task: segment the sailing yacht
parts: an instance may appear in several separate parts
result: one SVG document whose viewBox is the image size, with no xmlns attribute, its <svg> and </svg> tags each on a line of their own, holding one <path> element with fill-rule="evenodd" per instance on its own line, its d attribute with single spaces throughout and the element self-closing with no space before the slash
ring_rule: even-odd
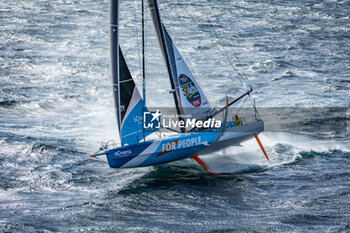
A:
<svg viewBox="0 0 350 233">
<path fill-rule="evenodd" d="M 177 134 L 169 134 L 164 138 L 155 138 L 151 136 L 160 132 L 161 124 L 150 129 L 146 127 L 146 113 L 152 117 L 151 122 L 158 120 L 161 113 L 148 111 L 146 103 L 144 40 L 144 1 L 142 1 L 142 56 L 143 97 L 139 92 L 124 57 L 119 41 L 119 10 L 122 6 L 118 0 L 110 0 L 109 4 L 110 12 L 110 35 L 111 69 L 113 81 L 113 89 L 118 126 L 121 144 L 118 146 L 114 143 L 103 146 L 100 151 L 90 157 L 105 156 L 111 168 L 128 168 L 150 166 L 187 158 L 192 158 L 211 173 L 218 174 L 201 160 L 199 156 L 212 153 L 230 146 L 235 145 L 255 137 L 268 160 L 266 153 L 257 135 L 264 130 L 264 123 L 257 113 L 254 101 L 255 120 L 241 125 L 236 125 L 234 121 L 226 120 L 230 117 L 228 109 L 244 97 L 251 97 L 252 88 L 230 102 L 226 95 L 226 105 L 217 110 L 212 107 L 180 53 L 161 20 L 157 0 L 151 0 L 147 1 L 152 20 L 162 53 L 172 89 L 169 91 L 173 98 L 176 107 L 176 111 L 179 121 L 193 123 L 189 130 L 185 123 L 181 124 L 180 130 L 171 129 Z M 222 121 L 203 128 L 203 122 L 211 120 L 222 113 Z"/>
</svg>

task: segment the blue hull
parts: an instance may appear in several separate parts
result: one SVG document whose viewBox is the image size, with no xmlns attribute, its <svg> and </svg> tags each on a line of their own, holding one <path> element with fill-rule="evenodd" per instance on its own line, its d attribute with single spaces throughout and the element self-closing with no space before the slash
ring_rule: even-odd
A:
<svg viewBox="0 0 350 233">
<path fill-rule="evenodd" d="M 262 120 L 248 125 L 229 127 L 225 129 L 225 133 L 220 138 L 220 140 L 216 141 L 220 131 L 211 131 L 186 134 L 161 140 L 153 140 L 131 145 L 124 146 L 109 150 L 105 153 L 110 167 L 115 168 L 125 168 L 149 166 L 173 161 L 188 158 L 196 155 L 211 153 L 239 143 L 249 139 L 256 133 L 257 134 L 264 130 L 264 124 Z"/>
</svg>

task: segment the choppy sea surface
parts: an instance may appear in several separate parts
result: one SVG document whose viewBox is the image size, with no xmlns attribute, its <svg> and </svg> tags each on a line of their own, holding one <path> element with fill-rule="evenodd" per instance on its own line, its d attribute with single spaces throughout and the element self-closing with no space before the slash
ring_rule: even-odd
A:
<svg viewBox="0 0 350 233">
<path fill-rule="evenodd" d="M 206 158 L 215 168 L 229 170 L 230 174 L 217 177 L 209 174 L 191 159 L 152 167 L 125 170 L 111 169 L 105 162 L 88 157 L 104 142 L 110 139 L 118 140 L 111 83 L 109 62 L 108 1 L 64 0 L 56 1 L 40 0 L 10 1 L 0 0 L 0 232 L 74 232 L 78 231 L 155 232 L 350 232 L 350 143 L 349 128 L 337 133 L 331 132 L 264 132 L 260 137 L 270 157 L 270 163 L 266 160 L 254 141 L 248 141 L 240 147 L 231 147 Z M 254 95 L 258 107 L 350 107 L 350 2 L 345 0 L 309 1 L 252 1 L 248 0 L 228 1 L 197 0 L 189 1 L 159 0 L 160 10 L 166 27 L 195 74 L 200 85 L 213 105 L 223 106 L 225 92 L 233 98 L 242 90 L 238 74 L 248 78 L 254 89 Z M 168 92 L 170 87 L 150 19 L 146 13 L 147 103 L 151 106 L 173 106 Z M 121 33 L 122 47 L 136 81 L 140 86 L 140 1 L 121 1 Z"/>
</svg>

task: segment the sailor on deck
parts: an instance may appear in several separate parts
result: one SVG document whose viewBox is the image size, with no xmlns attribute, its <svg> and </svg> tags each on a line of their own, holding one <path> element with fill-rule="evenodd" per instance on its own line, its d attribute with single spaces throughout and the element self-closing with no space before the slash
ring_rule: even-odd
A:
<svg viewBox="0 0 350 233">
<path fill-rule="evenodd" d="M 241 126 L 242 124 L 241 119 L 237 116 L 239 115 L 235 115 L 235 122 L 237 126 Z"/>
</svg>

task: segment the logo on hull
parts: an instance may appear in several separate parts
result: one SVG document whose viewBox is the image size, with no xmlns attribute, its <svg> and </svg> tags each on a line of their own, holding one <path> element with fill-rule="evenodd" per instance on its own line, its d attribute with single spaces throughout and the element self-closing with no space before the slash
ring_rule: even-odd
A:
<svg viewBox="0 0 350 233">
<path fill-rule="evenodd" d="M 167 153 L 175 150 L 187 148 L 200 145 L 202 144 L 201 137 L 202 136 L 198 136 L 198 137 L 187 138 L 175 140 L 167 143 L 162 144 L 162 152 L 161 152 L 155 156 L 157 157 L 161 156 Z"/>
</svg>

